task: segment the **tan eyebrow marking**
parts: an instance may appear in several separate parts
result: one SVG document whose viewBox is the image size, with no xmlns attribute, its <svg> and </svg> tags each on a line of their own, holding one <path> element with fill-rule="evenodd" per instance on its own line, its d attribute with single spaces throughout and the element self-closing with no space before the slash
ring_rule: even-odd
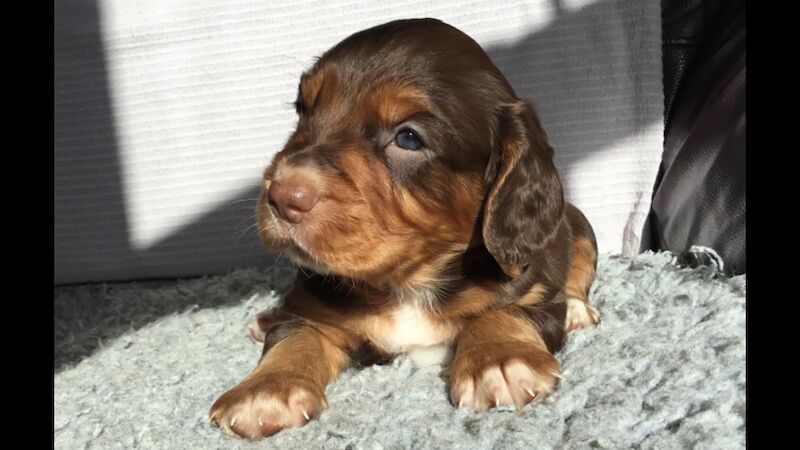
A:
<svg viewBox="0 0 800 450">
<path fill-rule="evenodd" d="M 300 95 L 306 107 L 311 108 L 315 106 L 318 102 L 328 98 L 324 97 L 326 93 L 333 93 L 337 90 L 335 88 L 338 83 L 338 78 L 335 70 L 329 64 L 311 73 L 305 73 L 301 76 L 300 87 Z M 328 88 L 323 91 L 323 87 L 330 85 Z"/>
<path fill-rule="evenodd" d="M 381 123 L 387 125 L 396 125 L 416 113 L 429 111 L 432 109 L 432 105 L 426 94 L 422 91 L 412 86 L 400 83 L 386 83 L 373 90 L 370 95 L 368 100 L 376 113 Z"/>
</svg>

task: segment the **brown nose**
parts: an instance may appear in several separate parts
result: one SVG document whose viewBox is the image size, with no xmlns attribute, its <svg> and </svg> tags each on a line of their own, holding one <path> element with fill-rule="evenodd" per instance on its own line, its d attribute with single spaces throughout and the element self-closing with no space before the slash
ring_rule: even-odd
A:
<svg viewBox="0 0 800 450">
<path fill-rule="evenodd" d="M 318 195 L 316 191 L 310 185 L 299 180 L 290 179 L 279 182 L 274 181 L 269 185 L 268 196 L 269 202 L 277 211 L 279 216 L 288 222 L 296 224 L 302 221 L 307 213 L 311 211 L 317 203 Z"/>
</svg>

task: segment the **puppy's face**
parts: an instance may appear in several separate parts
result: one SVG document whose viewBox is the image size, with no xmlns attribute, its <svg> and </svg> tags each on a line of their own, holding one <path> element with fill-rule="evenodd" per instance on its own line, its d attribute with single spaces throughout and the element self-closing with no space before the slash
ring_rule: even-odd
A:
<svg viewBox="0 0 800 450">
<path fill-rule="evenodd" d="M 312 69 L 302 75 L 296 102 L 298 127 L 264 173 L 264 188 L 257 208 L 261 239 L 268 250 L 288 254 L 297 263 L 321 272 L 366 279 L 400 280 L 427 267 L 437 256 L 461 252 L 477 239 L 486 238 L 486 233 L 514 233 L 505 223 L 486 227 L 496 203 L 508 200 L 500 185 L 515 174 L 513 168 L 522 158 L 507 154 L 511 145 L 527 136 L 526 124 L 515 124 L 513 118 L 525 113 L 514 109 L 518 102 L 509 84 L 476 42 L 456 29 L 433 19 L 394 22 L 354 34 L 324 54 Z M 483 227 L 479 218 L 485 207 Z"/>
</svg>

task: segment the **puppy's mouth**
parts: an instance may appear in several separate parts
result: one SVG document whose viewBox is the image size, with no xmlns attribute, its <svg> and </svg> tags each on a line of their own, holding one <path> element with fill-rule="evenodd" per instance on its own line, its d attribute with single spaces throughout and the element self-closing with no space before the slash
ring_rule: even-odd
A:
<svg viewBox="0 0 800 450">
<path fill-rule="evenodd" d="M 313 252 L 307 244 L 306 229 L 311 218 L 299 223 L 293 223 L 281 217 L 276 204 L 268 198 L 269 181 L 267 181 L 258 204 L 258 210 L 259 232 L 262 242 L 267 249 L 277 254 L 283 254 L 289 257 L 294 264 L 314 270 L 321 273 L 326 273 L 330 270 L 315 257 Z"/>
</svg>

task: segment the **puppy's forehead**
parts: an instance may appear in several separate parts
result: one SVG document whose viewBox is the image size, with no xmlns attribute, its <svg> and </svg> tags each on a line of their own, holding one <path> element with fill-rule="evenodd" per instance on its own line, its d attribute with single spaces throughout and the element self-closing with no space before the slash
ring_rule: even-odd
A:
<svg viewBox="0 0 800 450">
<path fill-rule="evenodd" d="M 434 19 L 411 19 L 391 22 L 355 33 L 342 41 L 321 56 L 313 68 L 301 77 L 301 97 L 309 105 L 315 104 L 320 94 L 335 89 L 339 95 L 352 98 L 371 89 L 390 85 L 394 86 L 394 93 L 406 92 L 401 96 L 406 98 L 449 87 L 459 87 L 466 78 L 489 75 L 507 86 L 505 79 L 478 44 L 471 38 L 456 28 Z"/>
<path fill-rule="evenodd" d="M 374 86 L 369 90 L 365 100 L 370 110 L 375 113 L 380 123 L 384 125 L 396 125 L 416 114 L 435 111 L 435 107 L 427 93 L 422 88 L 401 80 L 393 80 Z"/>
<path fill-rule="evenodd" d="M 431 113 L 437 110 L 428 92 L 433 83 L 421 83 L 422 77 L 411 78 L 392 71 L 385 71 L 368 78 L 354 76 L 343 71 L 340 65 L 330 62 L 302 76 L 299 95 L 305 105 L 328 116 L 327 120 L 354 120 L 379 126 L 394 126 L 420 113 Z"/>
<path fill-rule="evenodd" d="M 436 19 L 408 19 L 390 22 L 352 34 L 333 47 L 320 58 L 320 63 L 332 58 L 346 66 L 350 66 L 358 72 L 369 72 L 372 67 L 364 61 L 374 61 L 376 67 L 392 66 L 392 62 L 396 62 L 400 67 L 418 64 L 432 70 L 431 63 L 444 62 L 457 64 L 461 61 L 470 60 L 472 65 L 479 65 L 480 60 L 488 61 L 488 57 L 474 40 L 459 30 Z"/>
</svg>

